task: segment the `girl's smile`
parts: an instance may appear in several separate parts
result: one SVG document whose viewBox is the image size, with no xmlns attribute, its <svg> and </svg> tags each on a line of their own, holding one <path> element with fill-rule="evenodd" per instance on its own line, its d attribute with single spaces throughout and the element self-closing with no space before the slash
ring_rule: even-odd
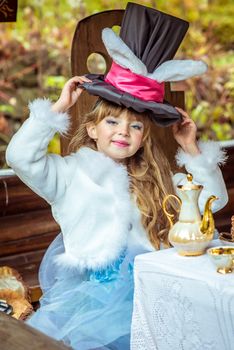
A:
<svg viewBox="0 0 234 350">
<path fill-rule="evenodd" d="M 134 114 L 131 114 L 127 111 L 123 111 L 118 117 L 114 116 L 107 116 L 97 124 L 91 123 L 87 126 L 87 131 L 90 137 L 95 140 L 97 147 L 98 151 L 102 152 L 114 160 L 118 161 L 130 157 L 136 153 L 142 144 L 142 140 L 144 132 L 144 125 L 142 121 L 138 119 Z"/>
<path fill-rule="evenodd" d="M 111 141 L 118 147 L 125 147 L 129 146 L 129 143 L 125 141 L 117 140 L 115 141 Z"/>
</svg>

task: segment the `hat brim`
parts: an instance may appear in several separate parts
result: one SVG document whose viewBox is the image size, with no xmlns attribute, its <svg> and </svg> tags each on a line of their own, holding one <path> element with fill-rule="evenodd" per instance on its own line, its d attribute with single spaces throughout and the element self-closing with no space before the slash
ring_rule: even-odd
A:
<svg viewBox="0 0 234 350">
<path fill-rule="evenodd" d="M 116 104 L 133 110 L 139 113 L 148 113 L 155 123 L 160 126 L 165 127 L 169 126 L 177 122 L 182 120 L 181 114 L 172 106 L 166 101 L 163 103 L 159 103 L 152 101 L 148 101 L 142 100 L 126 92 L 118 90 L 117 88 L 109 84 L 104 81 L 104 75 L 86 74 L 85 76 L 93 82 L 86 82 L 82 83 L 82 87 L 91 95 L 99 96 L 108 101 Z"/>
</svg>

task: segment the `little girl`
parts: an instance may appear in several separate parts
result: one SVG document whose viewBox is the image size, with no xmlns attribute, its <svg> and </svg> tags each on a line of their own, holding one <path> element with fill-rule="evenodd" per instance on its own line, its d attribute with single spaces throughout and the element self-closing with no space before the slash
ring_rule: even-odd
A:
<svg viewBox="0 0 234 350">
<path fill-rule="evenodd" d="M 82 91 L 82 85 L 90 80 L 84 76 L 71 78 L 65 85 L 57 102 L 53 104 L 47 99 L 38 99 L 29 104 L 30 116 L 11 140 L 7 150 L 7 162 L 27 185 L 51 204 L 53 216 L 60 226 L 61 231 L 47 251 L 41 265 L 39 275 L 43 296 L 40 302 L 40 307 L 29 320 L 28 324 L 78 350 L 95 349 L 114 349 L 125 350 L 130 349 L 130 330 L 133 296 L 133 275 L 134 257 L 138 254 L 168 247 L 168 224 L 162 210 L 162 201 L 166 194 L 173 192 L 173 181 L 174 186 L 185 178 L 185 174 L 177 174 L 172 178 L 169 164 L 156 142 L 156 137 L 152 133 L 152 121 L 145 112 L 141 114 L 106 101 L 100 98 L 92 111 L 85 116 L 77 133 L 73 138 L 70 145 L 73 153 L 65 157 L 46 153 L 48 144 L 55 132 L 66 133 L 69 127 L 69 118 L 66 112 L 77 100 Z M 223 161 L 223 155 L 216 143 L 196 143 L 196 125 L 183 110 L 176 108 L 184 116 L 182 121 L 173 125 L 174 137 L 181 147 L 177 157 L 178 164 L 185 167 L 204 188 L 200 197 L 200 207 L 204 208 L 204 203 L 210 194 L 220 197 L 213 205 L 213 211 L 217 211 L 227 203 L 227 193 L 221 172 L 217 164 Z M 172 201 L 170 211 L 176 211 Z"/>
</svg>

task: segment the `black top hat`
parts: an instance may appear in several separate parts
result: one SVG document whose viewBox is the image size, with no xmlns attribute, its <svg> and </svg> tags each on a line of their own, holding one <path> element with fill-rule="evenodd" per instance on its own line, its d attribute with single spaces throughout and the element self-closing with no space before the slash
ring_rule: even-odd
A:
<svg viewBox="0 0 234 350">
<path fill-rule="evenodd" d="M 110 28 L 105 28 L 102 33 L 102 38 L 106 48 L 113 60 L 113 63 L 110 70 L 106 76 L 102 75 L 88 74 L 86 76 L 93 81 L 90 83 L 83 83 L 82 86 L 91 94 L 99 96 L 109 101 L 132 109 L 140 113 L 146 112 L 152 117 L 155 122 L 161 126 L 168 126 L 178 121 L 181 117 L 179 112 L 164 99 L 164 82 L 183 80 L 192 76 L 204 73 L 208 67 L 201 61 L 183 60 L 171 60 L 174 56 L 188 29 L 189 23 L 183 20 L 151 8 L 146 7 L 135 3 L 128 3 L 125 11 L 119 38 Z"/>
</svg>

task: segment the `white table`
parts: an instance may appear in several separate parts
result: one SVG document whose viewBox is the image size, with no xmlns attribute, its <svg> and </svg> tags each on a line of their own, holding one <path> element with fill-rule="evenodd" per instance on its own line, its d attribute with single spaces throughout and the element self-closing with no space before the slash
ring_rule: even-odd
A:
<svg viewBox="0 0 234 350">
<path fill-rule="evenodd" d="M 135 269 L 134 273 L 135 285 L 134 306 L 131 337 L 131 350 L 234 350 L 234 273 L 223 275 L 217 273 L 207 255 L 196 257 L 183 257 L 178 255 L 175 250 L 169 249 L 137 256 L 135 260 Z M 220 241 L 216 241 L 213 245 L 218 245 Z"/>
</svg>

